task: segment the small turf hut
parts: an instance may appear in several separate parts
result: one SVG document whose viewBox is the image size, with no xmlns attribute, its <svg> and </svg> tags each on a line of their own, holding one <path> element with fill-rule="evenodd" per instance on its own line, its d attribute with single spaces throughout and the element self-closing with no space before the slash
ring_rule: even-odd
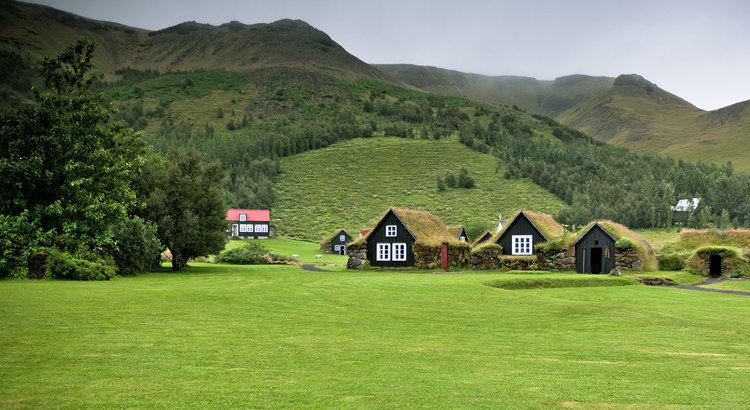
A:
<svg viewBox="0 0 750 410">
<path fill-rule="evenodd" d="M 448 245 L 450 263 L 454 266 L 464 266 L 468 263 L 469 245 L 464 242 L 460 242 L 456 236 L 456 231 L 445 225 L 439 217 L 429 212 L 409 209 L 394 208 L 388 210 L 376 223 L 367 235 L 356 239 L 350 245 L 350 258 L 349 267 L 361 267 L 360 261 L 366 260 L 370 266 L 379 267 L 402 267 L 435 268 L 439 266 L 440 256 L 440 249 L 443 243 Z"/>
<path fill-rule="evenodd" d="M 326 253 L 331 253 L 335 254 L 346 255 L 346 247 L 348 243 L 352 241 L 353 238 L 343 229 L 339 229 L 332 235 L 328 237 L 321 242 L 321 250 Z"/>
<path fill-rule="evenodd" d="M 477 240 L 476 239 L 472 245 L 473 246 L 477 246 L 486 242 L 489 240 L 493 237 L 493 233 L 489 231 L 485 231 Z"/>
<path fill-rule="evenodd" d="M 456 239 L 460 241 L 461 242 L 468 242 L 469 240 L 468 236 L 466 233 L 465 229 L 462 225 L 458 225 L 453 227 L 452 228 L 456 234 Z"/>
<path fill-rule="evenodd" d="M 560 224 L 550 215 L 525 210 L 517 213 L 505 227 L 494 235 L 492 241 L 496 244 L 501 246 L 503 255 L 524 256 L 528 256 L 535 255 L 535 247 L 540 244 L 553 240 L 565 234 L 565 228 Z"/>
<path fill-rule="evenodd" d="M 575 266 L 578 273 L 606 274 L 617 268 L 623 270 L 655 270 L 657 266 L 656 256 L 649 243 L 641 236 L 623 225 L 607 220 L 600 220 L 588 224 L 580 230 L 572 235 L 568 241 L 568 245 L 575 248 Z"/>
</svg>

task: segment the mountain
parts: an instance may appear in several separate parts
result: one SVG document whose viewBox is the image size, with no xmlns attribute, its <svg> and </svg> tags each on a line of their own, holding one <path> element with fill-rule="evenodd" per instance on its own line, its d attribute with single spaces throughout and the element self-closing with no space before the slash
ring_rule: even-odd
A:
<svg viewBox="0 0 750 410">
<path fill-rule="evenodd" d="M 750 172 L 750 113 L 747 108 L 750 100 L 710 112 L 704 111 L 636 74 L 622 75 L 616 78 L 575 75 L 561 77 L 549 82 L 527 77 L 478 75 L 432 67 L 399 64 L 375 66 L 399 80 L 423 90 L 444 95 L 462 96 L 494 104 L 516 105 L 532 113 L 548 116 L 603 141 L 639 152 L 672 156 L 693 162 L 700 161 L 722 163 L 731 160 L 738 171 Z"/>
<path fill-rule="evenodd" d="M 434 67 L 403 64 L 376 64 L 378 69 L 405 83 L 426 91 L 443 95 L 462 96 L 493 104 L 517 105 L 533 113 L 553 117 L 563 111 L 612 86 L 614 79 L 607 77 L 598 77 L 582 75 L 572 75 L 558 78 L 551 81 L 538 80 L 530 77 L 512 76 L 491 76 L 467 73 Z"/>
<path fill-rule="evenodd" d="M 323 32 L 300 20 L 281 20 L 268 24 L 246 25 L 235 21 L 217 26 L 192 22 L 187 22 L 157 31 L 152 31 L 130 27 L 115 23 L 92 20 L 46 6 L 5 1 L 0 9 L 0 48 L 25 54 L 38 58 L 59 53 L 63 48 L 82 37 L 90 38 L 98 44 L 95 56 L 96 68 L 108 79 L 113 79 L 115 70 L 127 67 L 165 71 L 205 69 L 219 69 L 244 72 L 271 67 L 300 68 L 310 70 L 325 71 L 347 78 L 372 78 L 391 80 L 388 76 L 350 54 Z"/>
</svg>

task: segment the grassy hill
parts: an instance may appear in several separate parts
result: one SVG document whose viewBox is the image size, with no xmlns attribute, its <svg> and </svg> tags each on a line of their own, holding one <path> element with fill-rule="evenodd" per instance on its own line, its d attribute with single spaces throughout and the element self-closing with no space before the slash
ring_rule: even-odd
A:
<svg viewBox="0 0 750 410">
<path fill-rule="evenodd" d="M 277 202 L 271 217 L 280 228 L 280 234 L 315 241 L 341 227 L 352 233 L 369 227 L 388 207 L 411 207 L 433 211 L 450 224 L 463 224 L 474 230 L 496 228 L 499 213 L 509 217 L 513 211 L 523 208 L 556 214 L 564 205 L 557 197 L 530 181 L 523 179 L 503 179 L 504 166 L 497 167 L 497 158 L 471 150 L 453 139 L 435 141 L 379 137 L 347 141 L 322 149 L 281 159 L 281 174 L 276 182 Z M 449 189 L 443 192 L 437 192 L 436 179 L 449 171 L 455 174 L 464 164 L 476 181 L 476 187 L 469 189 Z"/>
<path fill-rule="evenodd" d="M 434 67 L 405 64 L 380 64 L 374 66 L 403 82 L 432 93 L 454 96 L 462 96 L 493 104 L 517 105 L 533 113 L 553 117 L 563 111 L 612 86 L 614 79 L 607 77 L 598 77 L 582 75 L 573 75 L 558 78 L 552 81 L 538 80 L 530 77 L 514 76 L 489 76 L 462 72 Z"/>
</svg>

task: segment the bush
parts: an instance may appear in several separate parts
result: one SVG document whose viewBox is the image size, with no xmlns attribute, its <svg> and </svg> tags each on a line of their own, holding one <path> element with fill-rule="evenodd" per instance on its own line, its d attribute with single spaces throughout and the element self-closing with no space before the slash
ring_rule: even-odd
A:
<svg viewBox="0 0 750 410">
<path fill-rule="evenodd" d="M 44 251 L 45 245 L 51 242 L 51 233 L 42 233 L 37 223 L 31 221 L 26 211 L 20 215 L 15 217 L 0 215 L 0 278 L 26 278 L 28 257 L 36 251 Z"/>
<path fill-rule="evenodd" d="M 70 253 L 57 250 L 50 252 L 48 275 L 56 279 L 83 280 L 108 280 L 117 274 L 117 269 L 114 262 L 111 258 L 99 256 L 89 252 L 80 252 L 74 255 Z"/>
<path fill-rule="evenodd" d="M 160 262 L 160 254 L 163 247 L 156 235 L 157 228 L 155 224 L 145 221 L 137 216 L 123 221 L 115 228 L 114 241 L 115 245 L 107 252 L 112 256 L 120 274 L 125 275 L 131 275 L 157 268 Z"/>
<path fill-rule="evenodd" d="M 623 250 L 632 249 L 633 245 L 631 241 L 628 237 L 624 236 L 621 237 L 621 238 L 616 241 L 615 245 L 616 249 Z"/>
<path fill-rule="evenodd" d="M 664 271 L 680 271 L 686 268 L 685 258 L 681 255 L 677 254 L 665 254 L 658 256 L 659 270 Z"/>
<path fill-rule="evenodd" d="M 266 264 L 273 261 L 273 256 L 267 249 L 257 242 L 248 242 L 245 246 L 224 251 L 216 258 L 216 262 L 220 263 L 248 265 L 257 264 Z"/>
</svg>

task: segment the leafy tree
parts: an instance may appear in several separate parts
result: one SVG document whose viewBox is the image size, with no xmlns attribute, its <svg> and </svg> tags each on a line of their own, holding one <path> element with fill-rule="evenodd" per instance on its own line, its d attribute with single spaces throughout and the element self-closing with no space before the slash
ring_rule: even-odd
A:
<svg viewBox="0 0 750 410">
<path fill-rule="evenodd" d="M 127 212 L 135 203 L 136 198 L 131 185 L 141 166 L 145 145 L 140 134 L 113 120 L 109 109 L 104 105 L 102 95 L 91 91 L 91 86 L 95 78 L 91 74 L 94 44 L 86 40 L 81 40 L 65 49 L 58 57 L 44 59 L 41 65 L 43 88 L 34 90 L 34 103 L 22 105 L 0 114 L 0 214 L 15 217 L 27 211 L 26 219 L 38 232 L 51 233 L 55 236 L 55 245 L 68 249 L 84 246 L 90 249 L 104 245 L 110 241 L 113 227 L 127 216 Z"/>
<path fill-rule="evenodd" d="M 224 198 L 222 190 L 223 171 L 217 162 L 205 166 L 196 150 L 173 151 L 168 157 L 166 162 L 151 162 L 144 176 L 149 179 L 142 183 L 143 189 L 148 191 L 145 213 L 149 219 L 157 224 L 157 236 L 172 252 L 172 270 L 179 270 L 185 267 L 190 258 L 212 254 L 220 251 L 224 247 L 226 240 L 225 231 L 226 227 Z"/>
</svg>

